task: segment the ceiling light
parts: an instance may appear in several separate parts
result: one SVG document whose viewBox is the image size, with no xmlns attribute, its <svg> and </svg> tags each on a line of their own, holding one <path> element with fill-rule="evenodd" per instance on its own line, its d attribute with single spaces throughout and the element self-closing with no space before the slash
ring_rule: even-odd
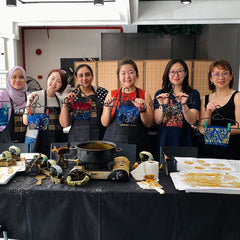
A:
<svg viewBox="0 0 240 240">
<path fill-rule="evenodd" d="M 6 3 L 8 7 L 16 7 L 17 3 L 16 4 L 16 0 L 6 0 Z"/>
<path fill-rule="evenodd" d="M 181 0 L 181 3 L 184 4 L 190 4 L 191 2 L 191 0 Z"/>
<path fill-rule="evenodd" d="M 100 6 L 104 5 L 104 0 L 94 0 L 94 5 L 99 6 Z"/>
</svg>

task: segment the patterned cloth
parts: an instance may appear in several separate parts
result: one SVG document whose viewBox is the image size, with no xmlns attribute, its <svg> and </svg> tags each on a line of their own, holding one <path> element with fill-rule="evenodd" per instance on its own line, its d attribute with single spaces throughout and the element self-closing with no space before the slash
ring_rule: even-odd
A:
<svg viewBox="0 0 240 240">
<path fill-rule="evenodd" d="M 192 129 L 189 123 L 185 119 L 182 111 L 182 107 L 181 103 L 178 103 L 173 95 L 170 95 L 169 104 L 163 105 L 163 112 L 164 114 L 162 123 L 159 127 L 157 149 L 160 146 L 192 146 L 193 137 L 192 133 Z M 187 102 L 189 109 L 195 109 L 200 111 L 200 95 L 197 90 L 193 89 L 188 95 L 189 95 Z M 155 98 L 154 105 L 154 110 L 158 111 L 159 105 L 158 101 Z M 164 92 L 163 90 L 159 90 L 155 93 L 155 97 Z"/>
<path fill-rule="evenodd" d="M 44 114 L 37 114 L 31 115 L 27 115 L 28 121 L 28 125 L 30 130 L 32 129 L 36 129 L 47 130 L 49 125 L 49 116 L 47 114 L 43 113 Z"/>
<path fill-rule="evenodd" d="M 217 145 L 226 147 L 227 146 L 229 142 L 230 132 L 230 128 L 220 127 L 214 126 L 209 127 L 205 128 L 205 136 L 204 134 L 205 140 L 205 144 L 212 145 Z"/>
<path fill-rule="evenodd" d="M 116 109 L 116 115 L 118 123 L 122 126 L 136 126 L 138 121 L 139 115 L 139 111 L 137 107 L 133 106 L 118 106 L 120 107 Z"/>
<path fill-rule="evenodd" d="M 0 126 L 7 126 L 8 124 L 8 109 L 4 108 L 0 108 Z"/>
</svg>

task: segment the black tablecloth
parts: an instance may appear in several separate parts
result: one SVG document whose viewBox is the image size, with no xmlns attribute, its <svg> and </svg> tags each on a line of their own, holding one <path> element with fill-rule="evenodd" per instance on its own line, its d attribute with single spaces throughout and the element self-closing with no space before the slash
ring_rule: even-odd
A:
<svg viewBox="0 0 240 240">
<path fill-rule="evenodd" d="M 143 239 L 156 240 L 165 239 L 169 240 L 220 239 L 227 240 L 240 239 L 240 195 L 189 193 L 176 191 L 170 177 L 160 175 L 160 182 L 167 194 L 162 195 L 153 190 L 144 190 L 139 187 L 132 178 L 129 182 L 114 182 L 103 180 L 92 180 L 82 187 L 72 187 L 65 184 L 57 185 L 51 182 L 49 178 L 43 180 L 42 185 L 37 187 L 35 177 L 18 174 L 8 184 L 0 187 L 0 223 L 8 228 L 9 237 L 18 239 L 45 240 L 72 240 L 134 240 Z"/>
</svg>

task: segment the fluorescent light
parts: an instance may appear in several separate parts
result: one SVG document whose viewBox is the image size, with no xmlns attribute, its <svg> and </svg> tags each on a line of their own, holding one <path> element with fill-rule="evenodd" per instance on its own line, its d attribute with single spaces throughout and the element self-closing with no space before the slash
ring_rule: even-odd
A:
<svg viewBox="0 0 240 240">
<path fill-rule="evenodd" d="M 191 2 L 191 0 L 181 0 L 181 3 L 184 4 L 190 4 Z"/>
</svg>

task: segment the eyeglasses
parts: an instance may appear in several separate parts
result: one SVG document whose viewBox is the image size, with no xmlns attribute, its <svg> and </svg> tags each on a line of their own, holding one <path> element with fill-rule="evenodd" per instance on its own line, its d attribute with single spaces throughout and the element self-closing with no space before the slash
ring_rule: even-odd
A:
<svg viewBox="0 0 240 240">
<path fill-rule="evenodd" d="M 54 70 L 59 71 L 63 74 L 66 74 L 66 71 L 64 70 L 55 68 Z"/>
<path fill-rule="evenodd" d="M 216 73 L 212 74 L 213 77 L 217 79 L 220 78 L 220 75 L 224 78 L 228 77 L 230 74 L 230 72 L 223 72 L 221 73 Z"/>
<path fill-rule="evenodd" d="M 176 74 L 180 76 L 180 75 L 184 75 L 185 71 L 186 70 L 181 70 L 177 71 L 171 70 L 170 72 L 169 70 L 169 75 L 174 76 Z"/>
</svg>

